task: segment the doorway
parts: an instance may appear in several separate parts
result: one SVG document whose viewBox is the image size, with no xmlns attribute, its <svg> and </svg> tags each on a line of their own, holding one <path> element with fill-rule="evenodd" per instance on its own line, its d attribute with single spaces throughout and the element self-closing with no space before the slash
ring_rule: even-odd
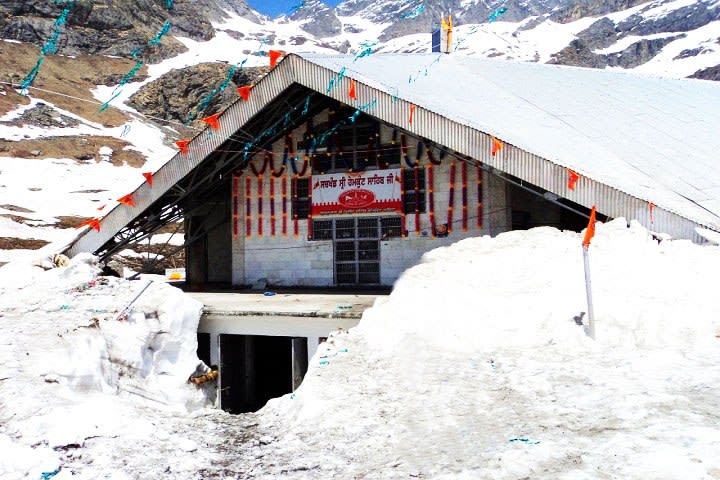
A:
<svg viewBox="0 0 720 480">
<path fill-rule="evenodd" d="M 221 334 L 220 341 L 221 403 L 223 410 L 233 413 L 255 412 L 261 408 L 271 399 L 293 392 L 293 378 L 292 337 Z"/>
<path fill-rule="evenodd" d="M 334 256 L 335 278 L 337 285 L 380 285 L 380 218 L 350 218 L 348 219 L 338 219 L 334 221 Z"/>
</svg>

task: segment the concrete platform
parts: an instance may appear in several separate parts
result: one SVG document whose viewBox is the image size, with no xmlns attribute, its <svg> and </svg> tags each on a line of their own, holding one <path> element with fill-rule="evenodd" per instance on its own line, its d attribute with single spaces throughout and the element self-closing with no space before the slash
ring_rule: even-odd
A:
<svg viewBox="0 0 720 480">
<path fill-rule="evenodd" d="M 194 298 L 205 305 L 198 331 L 202 333 L 218 334 L 261 335 L 301 337 L 326 337 L 330 332 L 339 328 L 348 329 L 357 325 L 364 311 L 372 306 L 377 298 L 383 298 L 385 295 L 353 294 L 313 294 L 281 293 L 271 296 L 255 293 L 227 292 L 187 292 Z"/>
<path fill-rule="evenodd" d="M 372 306 L 376 298 L 384 295 L 350 294 L 313 294 L 279 293 L 272 296 L 265 296 L 259 293 L 227 292 L 188 292 L 188 294 L 205 305 L 205 313 L 212 315 L 261 316 L 282 316 L 336 318 L 352 318 L 359 319 L 364 311 Z"/>
</svg>

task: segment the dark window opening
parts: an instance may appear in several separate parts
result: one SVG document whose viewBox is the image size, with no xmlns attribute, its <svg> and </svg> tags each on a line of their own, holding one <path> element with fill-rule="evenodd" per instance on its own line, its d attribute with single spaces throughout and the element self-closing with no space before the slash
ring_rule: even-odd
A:
<svg viewBox="0 0 720 480">
<path fill-rule="evenodd" d="M 426 194 L 425 169 L 421 168 L 417 170 L 418 187 L 416 196 L 415 182 L 416 183 L 415 168 L 408 168 L 403 170 L 403 185 L 404 189 L 403 204 L 404 213 L 408 214 L 413 213 L 418 209 L 419 213 L 426 213 Z"/>
<path fill-rule="evenodd" d="M 384 239 L 402 237 L 401 222 L 400 217 L 389 217 L 381 219 L 381 238 Z"/>
<path fill-rule="evenodd" d="M 379 131 L 379 123 L 365 114 L 360 114 L 353 123 L 346 123 L 337 128 L 334 134 L 325 140 L 323 145 L 318 146 L 313 165 L 313 174 L 320 174 L 346 171 L 351 170 L 361 170 L 365 168 L 375 168 L 377 163 L 375 148 L 374 142 Z M 345 122 L 354 114 L 355 110 L 351 108 L 341 108 L 331 116 L 331 123 Z"/>
<path fill-rule="evenodd" d="M 310 185 L 311 177 L 306 178 L 297 178 L 292 180 L 292 210 L 293 218 L 304 219 L 308 218 L 310 210 Z"/>
<path fill-rule="evenodd" d="M 380 147 L 380 153 L 379 164 L 384 167 L 387 166 L 387 168 L 396 168 L 400 167 L 401 161 L 401 150 L 399 144 L 391 145 L 393 144 L 385 144 Z"/>
<path fill-rule="evenodd" d="M 333 240 L 333 224 L 332 220 L 314 220 L 313 223 L 313 235 L 312 240 Z"/>
<path fill-rule="evenodd" d="M 341 219 L 313 220 L 313 236 L 312 241 L 328 240 L 361 239 L 379 239 L 399 238 L 402 236 L 401 225 L 401 220 L 399 216 L 386 217 L 359 218 L 356 226 L 355 219 Z"/>
</svg>

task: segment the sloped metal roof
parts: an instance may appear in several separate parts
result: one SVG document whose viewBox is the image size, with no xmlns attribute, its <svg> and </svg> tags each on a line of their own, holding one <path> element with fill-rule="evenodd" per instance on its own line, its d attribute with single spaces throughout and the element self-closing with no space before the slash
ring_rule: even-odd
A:
<svg viewBox="0 0 720 480">
<path fill-rule="evenodd" d="M 237 101 L 222 114 L 220 131 L 205 130 L 192 140 L 189 155 L 176 155 L 155 173 L 153 187 L 143 184 L 132 194 L 137 206 L 118 205 L 101 220 L 101 231 L 86 230 L 72 247 L 70 252 L 96 251 L 170 191 L 176 185 L 295 83 L 356 107 L 388 123 L 479 160 L 502 173 L 513 175 L 586 207 L 597 204 L 599 211 L 609 216 L 635 218 L 649 227 L 648 202 L 657 205 L 653 229 L 684 238 L 697 238 L 693 230 L 697 224 L 720 232 L 720 98 L 720 85 L 709 81 L 664 79 L 607 71 L 433 54 L 375 54 L 355 60 L 353 56 L 291 55 L 287 57 L 254 88 L 248 102 Z M 567 189 L 567 167 L 583 176 L 573 192 Z M 490 155 L 491 135 L 506 144 L 496 158 Z M 348 99 L 349 78 L 357 80 L 357 100 Z M 416 105 L 413 124 L 409 123 L 409 105 Z M 341 70 L 346 77 L 337 82 Z"/>
<path fill-rule="evenodd" d="M 656 78 L 620 72 L 447 55 L 392 54 L 374 55 L 353 61 L 346 56 L 303 55 L 303 59 L 334 71 L 345 67 L 348 76 L 458 122 L 496 137 L 521 149 L 678 214 L 698 223 L 720 230 L 720 83 L 700 80 Z"/>
</svg>

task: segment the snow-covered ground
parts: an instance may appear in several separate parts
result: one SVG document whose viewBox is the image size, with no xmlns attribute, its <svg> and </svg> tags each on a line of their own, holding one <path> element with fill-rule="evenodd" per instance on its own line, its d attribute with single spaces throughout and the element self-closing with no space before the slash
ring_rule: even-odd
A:
<svg viewBox="0 0 720 480">
<path fill-rule="evenodd" d="M 11 456 L 0 456 L 0 478 L 32 478 L 60 469 L 59 478 L 381 478 L 713 479 L 720 477 L 720 428 L 716 409 L 720 385 L 720 309 L 713 295 L 720 276 L 720 247 L 698 246 L 686 241 L 656 242 L 644 228 L 620 219 L 599 227 L 590 252 L 597 330 L 597 340 L 589 339 L 573 318 L 586 311 L 580 235 L 546 227 L 466 240 L 431 252 L 399 279 L 391 296 L 366 312 L 357 329 L 334 334 L 318 352 L 299 391 L 272 401 L 259 413 L 233 416 L 201 407 L 201 393 L 183 382 L 193 370 L 197 306 L 172 287 L 155 285 L 126 321 L 114 322 L 111 314 L 143 284 L 114 279 L 101 283 L 88 257 L 74 260 L 74 266 L 36 273 L 26 288 L 16 288 L 22 267 L 3 281 L 0 322 L 8 333 L 0 345 L 0 445 Z M 151 346 L 159 332 L 169 332 L 159 349 Z M 169 361 L 171 352 L 183 352 L 177 361 Z"/>
</svg>

